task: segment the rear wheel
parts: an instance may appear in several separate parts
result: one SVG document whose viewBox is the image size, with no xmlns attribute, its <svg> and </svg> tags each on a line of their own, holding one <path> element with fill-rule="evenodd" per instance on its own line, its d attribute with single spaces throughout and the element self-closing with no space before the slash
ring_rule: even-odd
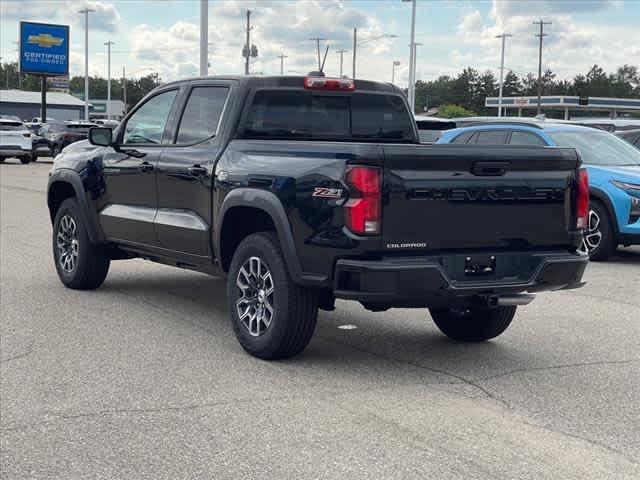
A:
<svg viewBox="0 0 640 480">
<path fill-rule="evenodd" d="M 615 240 L 615 235 L 611 219 L 605 206 L 601 203 L 597 201 L 592 201 L 590 208 L 587 228 L 585 231 L 581 250 L 589 254 L 591 260 L 598 261 L 606 260 L 613 255 L 617 247 L 617 243 Z"/>
<path fill-rule="evenodd" d="M 442 332 L 450 338 L 458 341 L 471 342 L 485 341 L 498 336 L 506 330 L 513 319 L 516 312 L 516 306 L 500 306 L 496 308 L 471 307 L 467 308 L 452 308 L 430 309 L 430 313 L 435 323 Z"/>
<path fill-rule="evenodd" d="M 291 357 L 303 351 L 312 337 L 316 323 L 318 307 L 318 296 L 315 291 L 294 284 L 286 268 L 276 235 L 270 231 L 248 235 L 240 244 L 235 252 L 229 269 L 228 283 L 229 312 L 234 331 L 240 344 L 249 354 L 262 359 L 275 359 Z"/>
<path fill-rule="evenodd" d="M 63 284 L 69 288 L 85 290 L 98 288 L 104 281 L 108 272 L 110 260 L 103 248 L 91 243 L 78 204 L 74 198 L 69 198 L 63 201 L 56 214 L 53 231 L 53 253 L 56 269 L 59 277 Z"/>
<path fill-rule="evenodd" d="M 20 157 L 20 162 L 23 164 L 29 164 L 31 161 L 31 155 L 28 155 Z"/>
</svg>

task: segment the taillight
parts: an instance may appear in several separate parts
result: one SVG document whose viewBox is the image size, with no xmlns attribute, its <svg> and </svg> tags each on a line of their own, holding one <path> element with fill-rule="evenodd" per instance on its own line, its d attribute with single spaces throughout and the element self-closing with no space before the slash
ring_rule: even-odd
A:
<svg viewBox="0 0 640 480">
<path fill-rule="evenodd" d="M 305 89 L 321 90 L 355 91 L 355 83 L 352 79 L 313 77 L 305 77 L 304 84 Z"/>
<path fill-rule="evenodd" d="M 361 235 L 372 235 L 379 234 L 381 229 L 381 170 L 374 167 L 356 166 L 348 169 L 346 175 L 346 181 L 351 188 L 351 195 L 345 206 L 346 225 L 353 233 Z"/>
<path fill-rule="evenodd" d="M 27 138 L 30 138 L 31 136 L 31 134 L 29 133 L 23 133 L 23 136 Z"/>
<path fill-rule="evenodd" d="M 576 209 L 576 227 L 579 229 L 585 229 L 588 227 L 589 207 L 589 188 L 588 173 L 586 169 L 579 169 L 578 174 L 577 190 Z"/>
</svg>

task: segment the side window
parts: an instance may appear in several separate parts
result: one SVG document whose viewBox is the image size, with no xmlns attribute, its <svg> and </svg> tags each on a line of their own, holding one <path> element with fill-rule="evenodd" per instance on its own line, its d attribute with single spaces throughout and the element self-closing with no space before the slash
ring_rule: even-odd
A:
<svg viewBox="0 0 640 480">
<path fill-rule="evenodd" d="M 520 131 L 513 131 L 511 135 L 510 144 L 514 145 L 545 146 L 546 145 L 544 141 L 539 137 L 533 133 Z"/>
<path fill-rule="evenodd" d="M 507 132 L 504 130 L 488 130 L 484 131 L 479 131 L 475 139 L 475 144 L 490 145 L 502 145 L 506 143 L 506 137 Z"/>
<path fill-rule="evenodd" d="M 159 94 L 149 100 L 138 109 L 128 120 L 124 131 L 122 143 L 127 144 L 160 144 L 162 139 L 166 123 L 178 90 L 171 90 Z"/>
<path fill-rule="evenodd" d="M 459 144 L 463 144 L 468 143 L 470 138 L 472 137 L 475 132 L 471 131 L 463 133 L 455 138 L 452 142 L 452 143 Z"/>
<path fill-rule="evenodd" d="M 228 92 L 228 88 L 224 87 L 194 87 L 191 92 L 181 119 L 177 137 L 176 143 L 181 144 L 191 144 L 202 141 L 215 135 L 222 111 Z"/>
</svg>

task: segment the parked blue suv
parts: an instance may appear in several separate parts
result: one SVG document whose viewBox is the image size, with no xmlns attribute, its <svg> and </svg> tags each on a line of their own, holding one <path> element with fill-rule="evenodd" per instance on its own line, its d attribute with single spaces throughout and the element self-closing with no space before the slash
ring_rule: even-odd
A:
<svg viewBox="0 0 640 480">
<path fill-rule="evenodd" d="M 627 246 L 640 243 L 640 151 L 621 139 L 610 133 L 596 129 L 569 124 L 544 121 L 536 122 L 498 121 L 445 131 L 436 143 L 458 143 L 484 145 L 494 145 L 498 144 L 573 147 L 579 152 L 589 175 L 591 202 L 588 228 L 585 232 L 583 247 L 589 253 L 592 260 L 604 260 L 611 256 L 620 244 Z"/>
</svg>

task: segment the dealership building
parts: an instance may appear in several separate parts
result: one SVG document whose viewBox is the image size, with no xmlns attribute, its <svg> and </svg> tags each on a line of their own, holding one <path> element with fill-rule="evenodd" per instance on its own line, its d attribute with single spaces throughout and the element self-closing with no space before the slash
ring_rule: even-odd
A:
<svg viewBox="0 0 640 480">
<path fill-rule="evenodd" d="M 615 119 L 621 114 L 635 113 L 640 115 L 640 99 L 631 99 L 596 97 L 584 97 L 555 95 L 557 96 L 542 96 L 540 105 L 545 112 L 558 111 L 562 112 L 564 119 L 569 120 L 571 115 L 579 116 L 585 112 L 599 112 Z M 522 116 L 524 110 L 536 110 L 538 105 L 538 96 L 526 96 L 524 97 L 503 97 L 502 106 L 505 111 L 505 115 L 513 115 Z M 499 97 L 487 97 L 484 106 L 498 108 L 499 102 Z"/>
<path fill-rule="evenodd" d="M 41 93 L 36 91 L 12 90 L 0 90 L 0 114 L 5 115 L 13 115 L 17 116 L 25 121 L 29 121 L 35 117 L 40 117 L 41 111 Z M 47 101 L 47 117 L 55 119 L 59 121 L 76 120 L 83 118 L 84 112 L 84 102 L 69 94 L 58 92 L 48 92 L 46 97 Z"/>
</svg>

